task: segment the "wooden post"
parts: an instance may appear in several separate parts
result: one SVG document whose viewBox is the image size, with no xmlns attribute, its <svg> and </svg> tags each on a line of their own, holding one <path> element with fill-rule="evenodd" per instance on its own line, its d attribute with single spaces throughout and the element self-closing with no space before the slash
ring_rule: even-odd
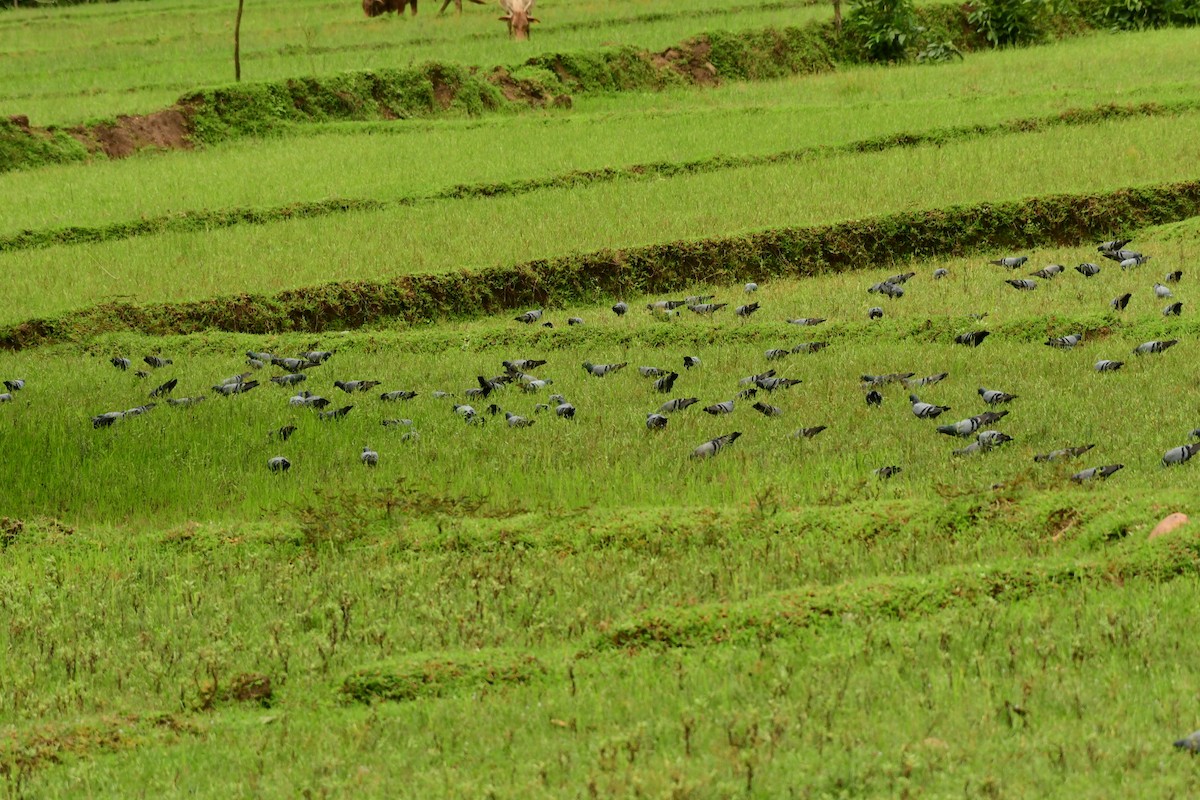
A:
<svg viewBox="0 0 1200 800">
<path fill-rule="evenodd" d="M 842 29 L 841 0 L 833 0 L 834 14 L 834 23 L 836 32 L 839 38 L 841 37 Z"/>
<path fill-rule="evenodd" d="M 240 83 L 241 72 L 240 63 L 240 26 L 242 18 L 244 0 L 238 0 L 238 9 L 236 18 L 234 35 L 235 39 L 234 46 L 235 80 Z"/>
</svg>

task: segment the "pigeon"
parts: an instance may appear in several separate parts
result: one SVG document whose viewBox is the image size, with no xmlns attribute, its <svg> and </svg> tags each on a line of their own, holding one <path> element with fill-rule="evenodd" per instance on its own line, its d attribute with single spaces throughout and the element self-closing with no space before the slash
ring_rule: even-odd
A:
<svg viewBox="0 0 1200 800">
<path fill-rule="evenodd" d="M 701 364 L 701 358 L 694 356 L 683 356 L 683 364 L 686 369 L 690 369 Z"/>
<path fill-rule="evenodd" d="M 1136 251 L 1119 248 L 1121 249 L 1107 250 L 1100 251 L 1102 256 L 1107 259 L 1119 262 L 1125 261 L 1132 258 L 1139 258 L 1143 255 Z"/>
<path fill-rule="evenodd" d="M 939 433 L 952 436 L 964 437 L 974 435 L 981 425 L 981 423 L 978 417 L 971 417 L 955 423 L 946 425 L 938 426 L 936 430 Z"/>
<path fill-rule="evenodd" d="M 933 279 L 939 280 L 948 276 L 950 272 L 944 268 L 939 268 L 935 269 L 932 275 Z"/>
<path fill-rule="evenodd" d="M 515 360 L 508 360 L 502 361 L 502 366 L 511 374 L 524 372 L 547 364 L 547 361 L 534 359 L 517 359 Z"/>
<path fill-rule="evenodd" d="M 813 353 L 818 352 L 828 346 L 828 342 L 807 342 L 799 344 L 792 348 L 790 352 L 794 354 L 803 353 Z"/>
<path fill-rule="evenodd" d="M 663 414 L 672 413 L 685 410 L 689 406 L 698 402 L 698 398 L 678 398 L 668 401 L 660 406 L 657 411 L 658 414 Z"/>
<path fill-rule="evenodd" d="M 377 466 L 379 457 L 377 452 L 364 445 L 364 446 L 360 455 L 360 460 L 365 466 L 372 467 Z"/>
<path fill-rule="evenodd" d="M 1125 247 L 1131 240 L 1111 240 L 1103 243 L 1097 248 L 1099 252 L 1103 253 L 1108 252 L 1117 251 Z"/>
<path fill-rule="evenodd" d="M 880 307 L 872 307 L 868 309 L 868 317 L 870 320 L 881 319 L 884 315 L 884 310 Z"/>
<path fill-rule="evenodd" d="M 1093 277 L 1100 273 L 1101 269 L 1099 266 L 1093 263 L 1088 262 L 1076 265 L 1075 270 L 1085 277 Z"/>
<path fill-rule="evenodd" d="M 873 470 L 873 474 L 882 479 L 889 479 L 900 473 L 903 469 L 901 467 L 892 465 L 883 467 Z"/>
<path fill-rule="evenodd" d="M 1098 467 L 1095 467 L 1081 471 L 1071 476 L 1070 480 L 1074 482 L 1081 483 L 1097 478 L 1106 479 L 1120 470 L 1124 468 L 1124 464 L 1115 464 Z"/>
<path fill-rule="evenodd" d="M 906 283 L 910 279 L 915 276 L 916 272 L 908 272 L 906 273 L 896 274 L 885 279 L 885 282 L 895 285 L 901 285 Z"/>
<path fill-rule="evenodd" d="M 1192 438 L 1200 438 L 1200 428 L 1196 428 L 1189 432 L 1189 436 Z"/>
<path fill-rule="evenodd" d="M 750 282 L 745 284 L 744 288 L 744 292 L 748 294 L 750 293 L 757 292 L 759 288 L 757 284 L 758 283 Z"/>
<path fill-rule="evenodd" d="M 698 305 L 707 303 L 714 299 L 716 295 L 701 295 L 699 296 L 690 296 L 685 298 L 684 303 L 687 306 Z"/>
<path fill-rule="evenodd" d="M 729 400 L 711 405 L 704 408 L 704 412 L 714 416 L 732 413 L 735 405 L 735 400 Z"/>
<path fill-rule="evenodd" d="M 508 427 L 513 428 L 522 428 L 532 426 L 536 421 L 514 414 L 511 412 L 505 412 L 505 417 Z"/>
<path fill-rule="evenodd" d="M 1172 298 L 1173 294 L 1170 288 L 1160 283 L 1156 283 L 1154 286 L 1154 291 L 1157 298 L 1162 299 Z"/>
<path fill-rule="evenodd" d="M 237 375 L 228 377 L 220 381 L 220 385 L 231 385 L 244 383 L 243 382 L 252 374 L 248 372 Z"/>
<path fill-rule="evenodd" d="M 132 363 L 130 359 L 126 357 L 112 357 L 109 362 L 115 367 L 123 371 L 128 370 Z"/>
<path fill-rule="evenodd" d="M 1052 451 L 1048 453 L 1033 456 L 1035 462 L 1049 462 L 1064 458 L 1075 458 L 1087 452 L 1095 447 L 1094 443 L 1089 445 L 1075 446 Z"/>
<path fill-rule="evenodd" d="M 296 425 L 289 424 L 271 432 L 270 438 L 276 438 L 286 442 L 297 429 Z"/>
<path fill-rule="evenodd" d="M 877 293 L 882 294 L 892 299 L 895 299 L 903 296 L 905 292 L 904 287 L 884 281 L 876 284 L 872 286 L 868 289 L 868 293 Z"/>
<path fill-rule="evenodd" d="M 761 402 L 757 402 L 753 404 L 753 408 L 768 417 L 775 417 L 782 416 L 783 411 L 778 407 Z"/>
<path fill-rule="evenodd" d="M 584 319 L 577 317 L 569 317 L 566 323 L 570 326 L 580 325 L 584 324 Z"/>
<path fill-rule="evenodd" d="M 553 383 L 552 379 L 545 380 L 534 379 L 532 380 L 524 381 L 521 386 L 523 391 L 530 393 L 537 392 Z"/>
<path fill-rule="evenodd" d="M 493 403 L 489 404 L 486 410 L 490 416 L 495 416 L 505 412 L 503 410 L 498 404 Z"/>
<path fill-rule="evenodd" d="M 663 393 L 669 393 L 673 386 L 679 376 L 677 372 L 672 372 L 667 375 L 654 381 L 653 385 L 656 392 Z"/>
<path fill-rule="evenodd" d="M 558 405 L 554 408 L 555 413 L 559 418 L 571 420 L 575 418 L 576 409 L 571 403 L 563 402 Z"/>
<path fill-rule="evenodd" d="M 943 380 L 948 377 L 948 373 L 945 372 L 928 376 L 918 379 L 912 379 L 906 378 L 901 381 L 906 388 L 917 388 L 935 384 Z"/>
<path fill-rule="evenodd" d="M 651 430 L 660 429 L 664 429 L 667 425 L 669 420 L 666 416 L 656 413 L 651 413 L 647 415 L 646 423 L 646 427 Z"/>
<path fill-rule="evenodd" d="M 156 407 L 156 403 L 149 403 L 126 410 L 123 414 L 124 417 L 135 417 L 146 413 Z"/>
<path fill-rule="evenodd" d="M 1018 396 L 996 390 L 989 390 L 982 387 L 978 389 L 978 393 L 988 405 L 996 405 L 1010 402 L 1018 397 Z"/>
<path fill-rule="evenodd" d="M 903 382 L 912 377 L 915 373 L 893 373 L 882 375 L 862 375 L 860 378 L 864 386 L 882 386 L 897 382 Z"/>
<path fill-rule="evenodd" d="M 143 358 L 143 361 L 152 368 L 159 368 L 173 363 L 172 359 L 164 359 L 159 356 L 153 355 L 148 355 Z"/>
<path fill-rule="evenodd" d="M 1114 372 L 1120 369 L 1124 366 L 1125 362 L 1105 359 L 1097 361 L 1094 365 L 1094 370 L 1098 372 Z"/>
<path fill-rule="evenodd" d="M 117 421 L 124 417 L 124 412 L 107 412 L 91 418 L 94 429 L 111 426 Z"/>
<path fill-rule="evenodd" d="M 1120 266 L 1124 271 L 1144 264 L 1152 257 L 1139 254 L 1136 254 L 1120 261 Z"/>
<path fill-rule="evenodd" d="M 275 355 L 266 352 L 246 351 L 245 355 L 248 359 L 260 361 L 267 363 L 271 363 L 275 360 Z"/>
<path fill-rule="evenodd" d="M 291 463 L 286 457 L 280 456 L 276 456 L 269 459 L 267 463 L 269 470 L 274 473 L 279 473 L 288 471 L 291 467 Z"/>
<path fill-rule="evenodd" d="M 958 457 L 974 455 L 978 453 L 985 452 L 989 449 L 979 441 L 975 441 L 963 448 L 952 450 L 951 454 Z"/>
<path fill-rule="evenodd" d="M 1011 279 L 1004 282 L 1018 290 L 1027 291 L 1035 290 L 1037 286 L 1036 282 L 1031 279 Z"/>
<path fill-rule="evenodd" d="M 25 379 L 11 379 L 9 380 L 4 380 L 3 383 L 5 387 L 10 392 L 14 392 L 22 390 L 25 385 Z"/>
<path fill-rule="evenodd" d="M 1005 267 L 1011 269 L 1016 269 L 1021 267 L 1028 261 L 1028 257 L 1023 256 L 1017 257 L 1007 257 L 996 260 L 989 261 L 988 263 L 993 265 Z"/>
<path fill-rule="evenodd" d="M 638 370 L 641 376 L 648 378 L 656 378 L 667 374 L 666 371 L 660 368 L 648 366 L 639 366 Z"/>
<path fill-rule="evenodd" d="M 647 309 L 653 312 L 663 312 L 672 311 L 684 305 L 685 301 L 669 300 L 661 300 L 647 304 Z"/>
<path fill-rule="evenodd" d="M 256 370 L 261 369 L 265 367 L 266 363 L 260 360 L 248 358 L 246 362 L 248 366 Z"/>
<path fill-rule="evenodd" d="M 920 401 L 919 397 L 915 394 L 910 394 L 909 399 L 912 406 L 912 411 L 915 416 L 922 419 L 934 419 L 944 412 L 950 410 L 950 407 L 936 405 Z"/>
<path fill-rule="evenodd" d="M 613 305 L 611 310 L 618 316 L 623 316 L 628 312 L 628 306 L 625 302 L 621 301 Z"/>
<path fill-rule="evenodd" d="M 380 385 L 381 381 L 367 380 L 360 380 L 342 381 L 334 381 L 333 385 L 338 388 L 347 393 L 353 393 L 357 391 L 368 391 L 373 388 Z"/>
<path fill-rule="evenodd" d="M 1012 441 L 1012 437 L 999 431 L 992 430 L 988 430 L 977 433 L 977 442 L 985 448 L 990 449 Z"/>
<path fill-rule="evenodd" d="M 990 332 L 986 330 L 979 330 L 957 335 L 954 342 L 972 347 L 978 347 L 986 337 L 990 336 Z"/>
<path fill-rule="evenodd" d="M 1169 305 L 1163 309 L 1163 316 L 1177 316 L 1181 315 L 1182 306 L 1182 302 L 1176 302 Z"/>
<path fill-rule="evenodd" d="M 786 349 L 770 349 L 765 352 L 766 360 L 778 360 L 790 354 L 790 351 Z"/>
<path fill-rule="evenodd" d="M 540 309 L 528 311 L 514 318 L 514 320 L 528 325 L 537 322 L 542 316 L 544 312 Z"/>
<path fill-rule="evenodd" d="M 1161 353 L 1178 343 L 1178 340 L 1173 339 L 1169 340 L 1158 340 L 1146 342 L 1140 345 L 1133 350 L 1134 355 L 1140 355 Z"/>
<path fill-rule="evenodd" d="M 817 426 L 802 428 L 794 432 L 791 436 L 793 438 L 803 438 L 810 439 L 815 437 L 823 431 L 827 429 L 827 426 Z"/>
<path fill-rule="evenodd" d="M 868 406 L 881 407 L 883 400 L 883 396 L 876 390 L 870 390 L 865 396 L 865 401 Z"/>
<path fill-rule="evenodd" d="M 800 326 L 813 326 L 818 325 L 827 321 L 827 318 L 803 317 L 801 318 L 791 319 L 787 320 L 788 324 Z"/>
<path fill-rule="evenodd" d="M 169 398 L 166 401 L 168 405 L 176 407 L 190 407 L 206 400 L 206 396 L 197 396 L 193 397 Z"/>
<path fill-rule="evenodd" d="M 386 392 L 380 395 L 381 400 L 388 402 L 403 401 L 410 400 L 418 396 L 417 391 L 397 390 L 396 391 Z"/>
<path fill-rule="evenodd" d="M 411 427 L 414 422 L 410 419 L 385 419 L 380 422 L 385 427 L 395 427 L 404 426 Z"/>
<path fill-rule="evenodd" d="M 290 373 L 294 373 L 313 365 L 306 359 L 272 357 L 271 363 L 284 369 Z"/>
<path fill-rule="evenodd" d="M 747 376 L 743 378 L 739 379 L 739 385 L 747 385 L 752 383 L 757 384 L 758 381 L 773 377 L 776 375 L 776 370 L 773 368 L 756 375 Z"/>
<path fill-rule="evenodd" d="M 1186 462 L 1198 452 L 1200 452 L 1200 442 L 1193 444 L 1186 444 L 1169 450 L 1162 456 L 1162 462 L 1164 466 L 1169 466 Z"/>
<path fill-rule="evenodd" d="M 623 362 L 615 364 L 601 364 L 597 365 L 590 362 L 583 362 L 583 368 L 590 374 L 596 377 L 603 377 L 611 373 L 619 370 L 627 366 L 627 362 Z"/>
<path fill-rule="evenodd" d="M 1183 274 L 1182 271 L 1174 271 L 1164 276 L 1164 283 L 1180 283 Z"/>
<path fill-rule="evenodd" d="M 140 370 L 135 372 L 135 376 L 140 379 L 143 379 L 149 376 L 149 373 L 145 371 Z"/>
<path fill-rule="evenodd" d="M 178 378 L 172 378 L 156 388 L 149 393 L 149 396 L 153 398 L 160 397 L 171 393 L 176 387 L 178 382 Z M 6 380 L 6 386 L 8 383 Z"/>
<path fill-rule="evenodd" d="M 785 389 L 803 382 L 799 379 L 793 379 L 770 377 L 755 380 L 757 387 L 769 392 L 772 392 L 781 388 Z"/>
<path fill-rule="evenodd" d="M 1053 264 L 1029 274 L 1033 277 L 1045 279 L 1051 279 L 1060 274 L 1065 270 L 1065 266 L 1058 264 Z"/>
<path fill-rule="evenodd" d="M 301 357 L 314 364 L 322 364 L 332 357 L 333 353 L 332 351 L 310 351 L 301 354 Z"/>
<path fill-rule="evenodd" d="M 213 391 L 227 397 L 235 394 L 239 394 L 248 392 L 259 385 L 259 381 L 245 381 L 236 383 L 221 384 L 211 387 Z"/>
<path fill-rule="evenodd" d="M 740 317 L 745 318 L 749 318 L 754 313 L 760 309 L 760 305 L 757 301 L 752 303 L 740 306 L 735 309 L 735 314 Z"/>
<path fill-rule="evenodd" d="M 1131 298 L 1131 293 L 1126 293 L 1110 301 L 1110 305 L 1114 310 L 1121 311 L 1125 310 Z"/>
<path fill-rule="evenodd" d="M 687 305 L 688 309 L 699 315 L 711 315 L 722 308 L 726 307 L 729 303 L 697 303 Z"/>
<path fill-rule="evenodd" d="M 306 380 L 306 375 L 303 373 L 291 373 L 280 376 L 270 377 L 271 381 L 281 386 L 291 386 Z"/>
<path fill-rule="evenodd" d="M 757 396 L 758 387 L 751 387 L 740 391 L 736 394 L 735 399 L 751 399 Z"/>
<path fill-rule="evenodd" d="M 741 432 L 736 431 L 729 434 L 717 437 L 702 444 L 695 449 L 692 454 L 692 458 L 706 458 L 714 456 L 726 447 L 730 445 L 734 442 L 742 435 Z"/>
<path fill-rule="evenodd" d="M 325 421 L 342 419 L 351 411 L 354 406 L 348 405 L 335 410 L 321 412 L 317 415 L 320 419 Z"/>
<path fill-rule="evenodd" d="M 453 397 L 454 395 L 451 393 L 439 390 L 435 390 L 430 393 L 433 398 L 438 399 Z"/>
<path fill-rule="evenodd" d="M 1184 738 L 1174 742 L 1174 746 L 1180 749 L 1189 751 L 1194 754 L 1200 753 L 1200 731 L 1197 731 Z"/>
<path fill-rule="evenodd" d="M 1082 334 L 1077 333 L 1061 337 L 1051 337 L 1043 344 L 1060 349 L 1072 349 L 1080 343 L 1083 337 Z"/>
</svg>

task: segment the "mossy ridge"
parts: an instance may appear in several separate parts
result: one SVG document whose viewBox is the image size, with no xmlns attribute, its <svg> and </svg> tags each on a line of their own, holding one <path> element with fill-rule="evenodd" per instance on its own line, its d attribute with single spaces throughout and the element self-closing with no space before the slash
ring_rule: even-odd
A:
<svg viewBox="0 0 1200 800">
<path fill-rule="evenodd" d="M 404 701 L 498 688 L 507 685 L 525 685 L 533 682 L 548 673 L 546 667 L 535 656 L 492 650 L 459 655 L 433 657 L 427 654 L 410 657 L 395 663 L 365 668 L 353 672 L 344 679 L 340 691 L 344 699 L 363 703 L 381 700 Z"/>
</svg>

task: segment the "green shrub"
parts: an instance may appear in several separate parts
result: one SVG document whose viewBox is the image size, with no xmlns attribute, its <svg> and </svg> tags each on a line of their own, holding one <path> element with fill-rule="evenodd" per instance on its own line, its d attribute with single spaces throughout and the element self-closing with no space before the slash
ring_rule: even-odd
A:
<svg viewBox="0 0 1200 800">
<path fill-rule="evenodd" d="M 1113 28 L 1121 30 L 1136 30 L 1162 27 L 1170 25 L 1195 25 L 1200 23 L 1200 0 L 1112 0 L 1103 7 L 1102 22 Z"/>
<path fill-rule="evenodd" d="M 916 58 L 919 63 L 943 63 L 953 60 L 954 58 L 963 59 L 963 53 L 950 41 L 930 41 L 918 53 Z"/>
<path fill-rule="evenodd" d="M 968 20 L 973 29 L 982 34 L 993 47 L 1024 45 L 1036 42 L 1044 35 L 1044 19 L 1047 12 L 1046 0 L 981 0 L 969 14 Z"/>
<path fill-rule="evenodd" d="M 873 61 L 900 61 L 906 58 L 908 49 L 920 30 L 917 21 L 912 0 L 855 0 L 846 20 L 846 30 L 859 40 L 868 58 Z"/>
</svg>

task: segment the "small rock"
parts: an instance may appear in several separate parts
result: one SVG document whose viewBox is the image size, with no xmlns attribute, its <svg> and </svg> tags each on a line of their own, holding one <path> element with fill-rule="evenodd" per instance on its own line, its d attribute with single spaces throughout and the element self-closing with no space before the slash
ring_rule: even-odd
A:
<svg viewBox="0 0 1200 800">
<path fill-rule="evenodd" d="M 1189 522 L 1188 516 L 1182 513 L 1177 512 L 1169 515 L 1160 521 L 1150 533 L 1148 538 L 1152 540 L 1168 534 Z"/>
</svg>

